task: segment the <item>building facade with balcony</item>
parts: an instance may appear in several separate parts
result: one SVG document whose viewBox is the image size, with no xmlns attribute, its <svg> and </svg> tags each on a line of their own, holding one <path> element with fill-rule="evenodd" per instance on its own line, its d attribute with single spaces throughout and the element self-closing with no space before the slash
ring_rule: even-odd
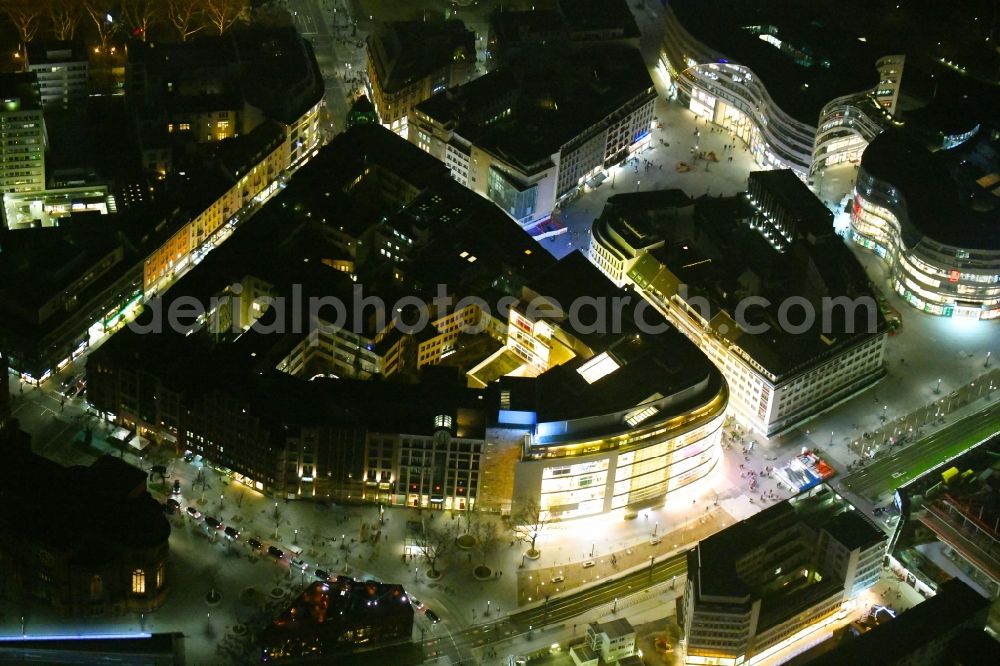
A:
<svg viewBox="0 0 1000 666">
<path fill-rule="evenodd" d="M 48 142 L 37 75 L 32 72 L 3 74 L 0 78 L 0 190 L 5 193 L 24 193 L 44 190 L 46 185 L 45 156 Z"/>
</svg>

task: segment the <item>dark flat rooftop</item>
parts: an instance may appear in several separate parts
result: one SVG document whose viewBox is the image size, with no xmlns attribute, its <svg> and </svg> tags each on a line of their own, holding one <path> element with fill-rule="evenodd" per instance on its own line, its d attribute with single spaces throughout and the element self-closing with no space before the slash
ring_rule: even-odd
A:
<svg viewBox="0 0 1000 666">
<path fill-rule="evenodd" d="M 148 548 L 167 543 L 170 525 L 160 505 L 145 489 L 146 473 L 117 458 L 102 456 L 89 467 L 64 467 L 26 449 L 11 447 L 5 452 L 5 481 L 0 490 L 5 516 L 0 522 L 7 533 L 52 544 L 75 553 L 74 557 L 82 559 L 101 556 L 109 543 L 129 548 Z"/>
</svg>

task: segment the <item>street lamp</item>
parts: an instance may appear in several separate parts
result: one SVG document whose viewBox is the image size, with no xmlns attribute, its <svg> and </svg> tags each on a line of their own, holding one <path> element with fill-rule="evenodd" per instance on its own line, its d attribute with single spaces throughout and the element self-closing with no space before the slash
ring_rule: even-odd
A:
<svg viewBox="0 0 1000 666">
<path fill-rule="evenodd" d="M 638 192 L 640 184 L 640 180 L 637 180 L 636 183 L 636 192 Z"/>
<path fill-rule="evenodd" d="M 881 417 L 882 424 L 883 423 L 885 423 L 887 419 L 887 405 L 883 405 L 883 413 Z"/>
<path fill-rule="evenodd" d="M 934 392 L 935 394 L 939 394 L 942 380 L 941 378 L 938 378 L 936 388 L 935 386 Z"/>
<path fill-rule="evenodd" d="M 298 531 L 298 529 L 294 529 L 293 545 L 298 545 L 297 537 Z"/>
</svg>

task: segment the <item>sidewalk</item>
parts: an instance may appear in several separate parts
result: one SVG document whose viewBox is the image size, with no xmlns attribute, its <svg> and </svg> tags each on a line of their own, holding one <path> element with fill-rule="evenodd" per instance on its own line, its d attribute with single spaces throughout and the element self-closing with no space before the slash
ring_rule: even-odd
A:
<svg viewBox="0 0 1000 666">
<path fill-rule="evenodd" d="M 654 537 L 652 531 L 625 548 L 589 557 L 584 553 L 584 559 L 577 560 L 573 555 L 562 561 L 563 547 L 557 546 L 558 557 L 548 558 L 552 563 L 546 566 L 531 566 L 534 562 L 527 560 L 524 568 L 519 569 L 517 576 L 518 606 L 530 604 L 550 595 L 557 595 L 599 582 L 603 579 L 620 575 L 630 570 L 647 566 L 652 557 L 662 560 L 688 548 L 692 544 L 722 529 L 722 525 L 733 523 L 733 517 L 720 507 L 715 507 L 705 515 L 692 518 L 671 531 L 659 530 Z M 584 562 L 593 562 L 594 566 L 583 568 Z"/>
</svg>

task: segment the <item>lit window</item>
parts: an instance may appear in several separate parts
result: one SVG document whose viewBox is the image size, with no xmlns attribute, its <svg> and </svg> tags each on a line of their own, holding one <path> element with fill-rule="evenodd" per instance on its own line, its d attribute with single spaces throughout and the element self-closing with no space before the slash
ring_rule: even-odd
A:
<svg viewBox="0 0 1000 666">
<path fill-rule="evenodd" d="M 145 594 L 145 572 L 141 569 L 135 569 L 132 573 L 132 594 Z"/>
<path fill-rule="evenodd" d="M 590 385 L 621 367 L 607 352 L 602 352 L 576 370 Z"/>
<path fill-rule="evenodd" d="M 643 409 L 634 411 L 626 415 L 625 420 L 630 427 L 633 427 L 652 416 L 659 411 L 656 407 L 651 406 Z"/>
<path fill-rule="evenodd" d="M 437 428 L 451 428 L 453 421 L 451 415 L 437 415 L 434 419 L 434 426 Z"/>
<path fill-rule="evenodd" d="M 190 129 L 190 124 L 188 123 L 180 123 L 177 128 L 181 131 L 189 131 Z"/>
<path fill-rule="evenodd" d="M 227 129 L 229 126 L 229 121 L 227 120 L 221 120 L 216 123 L 217 128 L 220 129 Z"/>
</svg>

